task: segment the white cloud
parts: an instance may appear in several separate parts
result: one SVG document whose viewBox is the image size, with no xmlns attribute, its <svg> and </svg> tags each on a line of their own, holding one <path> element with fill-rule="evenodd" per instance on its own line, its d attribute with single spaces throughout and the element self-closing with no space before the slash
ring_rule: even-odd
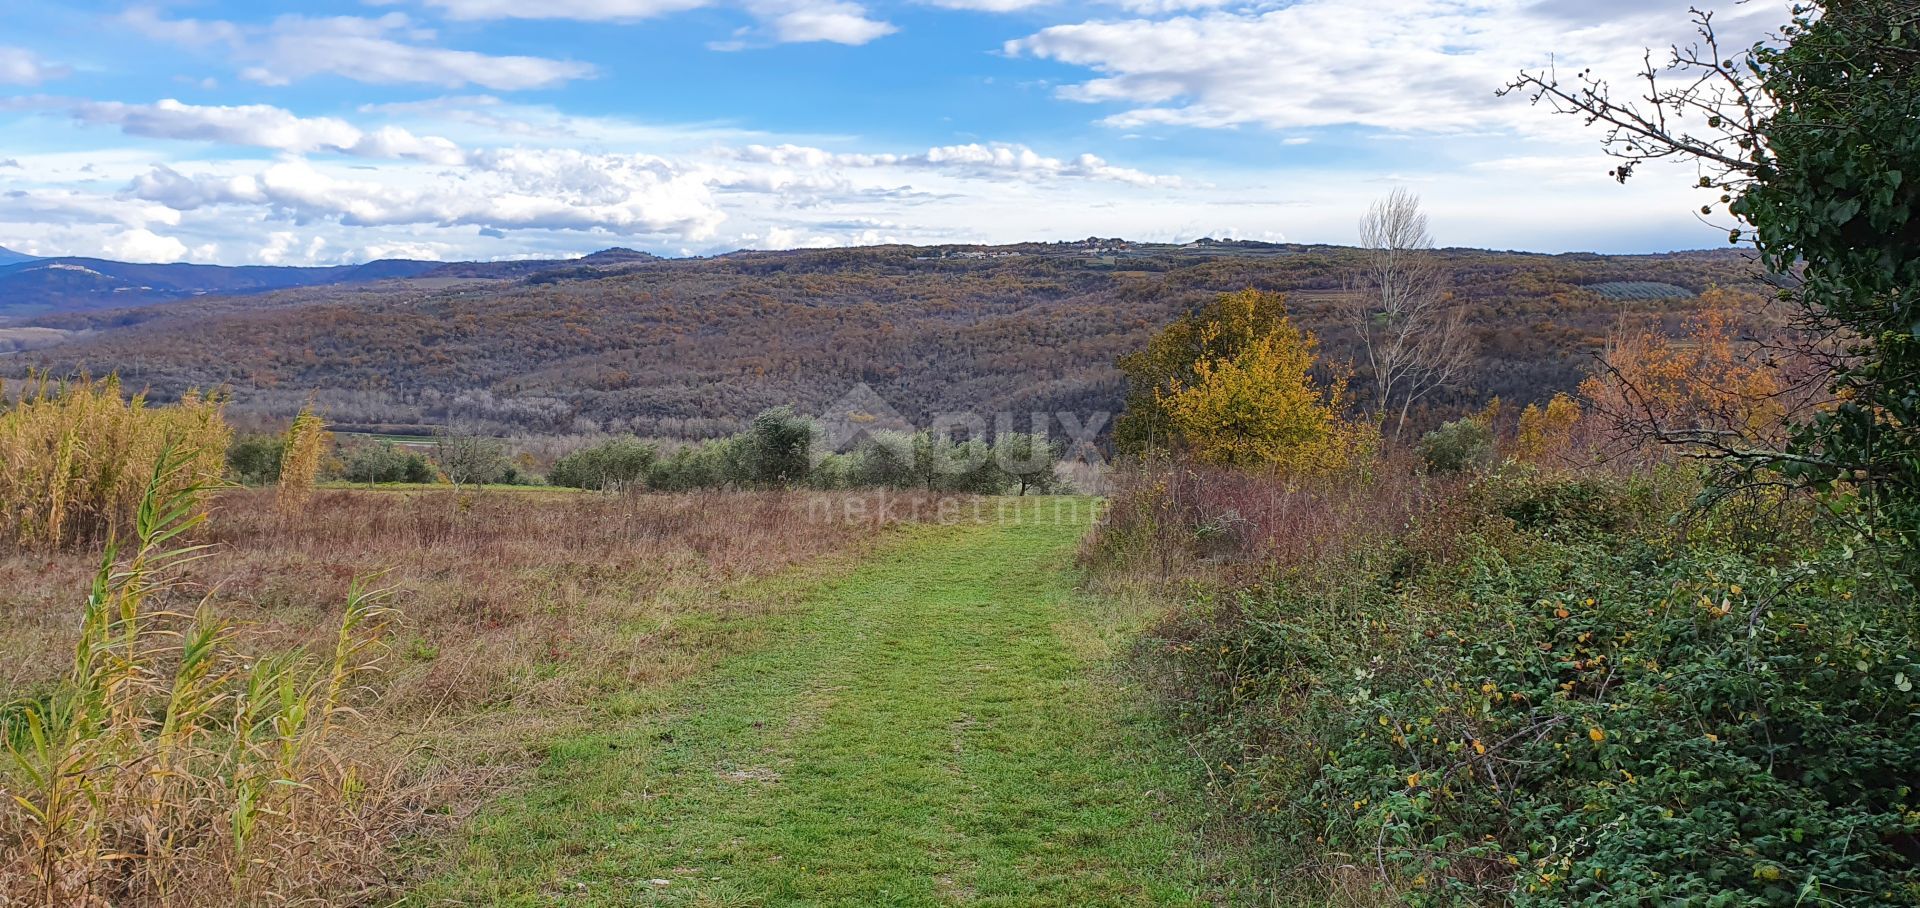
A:
<svg viewBox="0 0 1920 908">
<path fill-rule="evenodd" d="M 441 164 L 457 164 L 464 160 L 464 153 L 451 141 L 438 137 L 421 137 L 399 127 L 385 126 L 369 132 L 332 117 L 301 117 L 283 109 L 266 105 L 218 106 L 189 105 L 170 98 L 151 104 L 128 104 L 117 102 L 84 102 L 71 108 L 76 119 L 92 124 L 113 124 L 129 135 L 155 138 L 202 141 L 263 148 L 293 153 L 328 152 L 367 158 L 412 159 Z"/>
<path fill-rule="evenodd" d="M 924 0 L 931 5 L 949 9 L 989 12 L 1013 12 L 1048 4 L 1054 0 Z"/>
<path fill-rule="evenodd" d="M 405 14 L 391 13 L 375 18 L 282 16 L 265 26 L 245 26 L 218 20 L 167 19 L 150 8 L 138 7 L 124 14 L 120 20 L 150 37 L 195 47 L 225 45 L 237 61 L 248 64 L 241 72 L 246 79 L 266 85 L 283 85 L 318 75 L 333 75 L 371 84 L 422 84 L 456 88 L 473 85 L 504 91 L 547 88 L 596 75 L 596 68 L 585 63 L 541 57 L 510 55 L 499 56 L 432 46 L 433 32 L 415 27 Z"/>
<path fill-rule="evenodd" d="M 518 19 L 562 19 L 584 21 L 637 21 L 707 5 L 708 0 L 547 0 L 532 4 L 524 0 L 423 0 L 426 5 L 444 11 L 449 18 L 465 20 Z"/>
<path fill-rule="evenodd" d="M 1129 12 L 1141 15 L 1163 15 L 1168 13 L 1245 5 L 1232 0 L 1116 0 L 1119 6 Z"/>
<path fill-rule="evenodd" d="M 941 169 L 978 176 L 1007 175 L 1024 178 L 1077 178 L 1109 180 L 1141 186 L 1181 186 L 1181 178 L 1149 174 L 1135 169 L 1114 166 L 1092 153 L 1064 159 L 1042 155 L 1024 145 L 1007 143 L 971 144 L 932 147 L 919 154 L 834 153 L 818 148 L 788 144 L 775 146 L 749 145 L 743 148 L 722 150 L 724 154 L 738 160 L 809 169 L 838 167 L 857 168 L 897 167 Z"/>
<path fill-rule="evenodd" d="M 126 230 L 107 239 L 101 248 L 105 257 L 122 261 L 147 263 L 152 262 L 162 263 L 179 261 L 188 256 L 189 248 L 177 238 L 159 235 L 145 228 L 134 228 Z"/>
<path fill-rule="evenodd" d="M 130 182 L 122 197 L 157 204 L 182 212 L 227 208 L 262 209 L 298 224 L 329 222 L 351 227 L 391 227 L 409 225 L 489 228 L 499 230 L 601 230 L 624 235 L 666 234 L 703 240 L 724 220 L 703 181 L 663 160 L 639 155 L 586 155 L 578 152 L 511 150 L 478 154 L 474 167 L 458 173 L 409 171 L 351 176 L 304 161 L 284 161 L 253 171 L 224 167 L 188 174 L 161 165 Z"/>
<path fill-rule="evenodd" d="M 771 30 L 776 40 L 785 43 L 794 43 L 822 41 L 851 45 L 861 45 L 898 31 L 891 23 L 868 18 L 865 6 L 845 0 L 749 0 L 747 8 Z"/>
<path fill-rule="evenodd" d="M 45 81 L 64 77 L 70 72 L 66 67 L 50 64 L 42 60 L 33 52 L 24 48 L 0 46 L 0 85 L 37 85 Z"/>
<path fill-rule="evenodd" d="M 94 192 L 61 188 L 12 189 L 0 194 L 0 221 L 51 224 L 102 224 L 141 227 L 153 224 L 174 225 L 181 221 L 179 212 L 172 207 L 160 204 L 133 204 Z"/>
<path fill-rule="evenodd" d="M 1128 106 L 1103 121 L 1121 128 L 1161 125 L 1217 128 L 1252 124 L 1281 129 L 1353 125 L 1409 132 L 1442 133 L 1530 129 L 1546 118 L 1522 104 L 1494 99 L 1493 92 L 1521 68 L 1546 65 L 1555 51 L 1581 54 L 1579 63 L 1626 76 L 1637 71 L 1642 49 L 1687 38 L 1685 16 L 1643 6 L 1623 13 L 1606 4 L 1527 0 L 1302 0 L 1279 8 L 1214 12 L 1159 20 L 1094 21 L 1054 26 L 1004 45 L 1004 52 L 1086 67 L 1099 77 L 1058 89 L 1065 100 Z M 1733 33 L 1782 20 L 1779 5 L 1763 2 L 1739 7 L 1719 20 Z M 1168 9 L 1165 3 L 1142 0 L 1140 12 Z"/>
</svg>

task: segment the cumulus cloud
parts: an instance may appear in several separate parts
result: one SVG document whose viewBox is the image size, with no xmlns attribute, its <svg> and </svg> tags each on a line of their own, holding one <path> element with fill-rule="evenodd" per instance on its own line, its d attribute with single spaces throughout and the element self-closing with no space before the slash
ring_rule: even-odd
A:
<svg viewBox="0 0 1920 908">
<path fill-rule="evenodd" d="M 33 52 L 24 48 L 0 46 L 0 84 L 22 85 L 33 86 L 52 79 L 62 78 L 71 72 L 65 67 L 51 64 L 42 60 Z"/>
<path fill-rule="evenodd" d="M 177 209 L 161 204 L 130 204 L 125 200 L 75 189 L 37 188 L 12 190 L 0 194 L 0 221 L 64 225 L 77 224 L 102 224 L 141 227 L 154 224 L 175 225 L 182 220 Z"/>
<path fill-rule="evenodd" d="M 409 174 L 407 179 L 348 178 L 302 161 L 283 161 L 255 171 L 183 173 L 161 165 L 134 179 L 122 193 L 122 198 L 158 204 L 179 212 L 233 206 L 265 209 L 297 223 L 328 222 L 353 227 L 432 226 L 556 230 L 599 230 L 628 235 L 669 234 L 698 240 L 711 234 L 723 218 L 704 182 L 663 160 L 641 155 L 590 155 L 568 151 L 509 150 L 478 155 L 472 169 L 452 174 Z"/>
<path fill-rule="evenodd" d="M 784 43 L 814 42 L 819 41 L 853 45 L 862 45 L 899 30 L 890 23 L 869 18 L 865 6 L 846 0 L 749 0 L 747 7 L 772 33 L 775 39 Z"/>
<path fill-rule="evenodd" d="M 1119 128 L 1162 125 L 1222 128 L 1250 124 L 1279 128 L 1355 125 L 1411 132 L 1452 132 L 1523 128 L 1542 119 L 1523 104 L 1496 101 L 1492 93 L 1521 67 L 1545 65 L 1555 50 L 1582 52 L 1582 62 L 1626 75 L 1637 70 L 1641 48 L 1686 39 L 1684 17 L 1652 14 L 1646 5 L 1623 12 L 1608 4 L 1526 0 L 1301 0 L 1284 6 L 1149 19 L 1056 25 L 1004 45 L 1004 52 L 1086 67 L 1099 77 L 1059 88 L 1059 97 L 1080 102 L 1128 105 L 1103 121 Z M 1736 30 L 1754 22 L 1781 22 L 1780 7 L 1764 2 L 1741 7 L 1722 22 Z M 1140 13 L 1201 4 L 1192 0 L 1133 0 Z"/>
<path fill-rule="evenodd" d="M 189 250 L 186 244 L 175 238 L 157 234 L 145 228 L 131 228 L 106 239 L 101 250 L 105 256 L 115 260 L 146 263 L 163 263 L 179 261 L 187 257 Z"/>
<path fill-rule="evenodd" d="M 151 37 L 191 46 L 225 46 L 244 66 L 243 77 L 265 85 L 284 85 L 317 75 L 335 75 L 369 84 L 422 84 L 456 88 L 473 85 L 504 91 L 547 88 L 596 75 L 596 68 L 585 63 L 532 56 L 486 54 L 433 46 L 433 32 L 415 27 L 407 16 L 396 12 L 373 18 L 345 16 L 330 17 L 282 16 L 263 26 L 245 26 L 218 20 L 168 19 L 149 8 L 140 7 L 123 14 L 120 21 Z"/>
<path fill-rule="evenodd" d="M 448 165 L 461 163 L 466 156 L 454 143 L 441 137 L 419 136 L 399 127 L 387 126 L 367 132 L 345 121 L 329 117 L 301 117 L 281 108 L 266 105 L 202 106 L 166 99 L 150 104 L 129 104 L 118 102 L 84 102 L 72 107 L 73 117 L 88 124 L 113 124 L 129 135 L 168 139 L 193 140 L 270 149 L 292 153 L 328 152 L 367 158 L 410 159 Z"/>
</svg>

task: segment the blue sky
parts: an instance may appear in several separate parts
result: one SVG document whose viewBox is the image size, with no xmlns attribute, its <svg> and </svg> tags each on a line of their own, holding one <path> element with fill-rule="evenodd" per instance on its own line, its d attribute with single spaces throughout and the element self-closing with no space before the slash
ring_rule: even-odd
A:
<svg viewBox="0 0 1920 908">
<path fill-rule="evenodd" d="M 1401 184 L 1423 195 L 1441 244 L 1538 250 L 1653 251 L 1710 246 L 1725 232 L 1695 219 L 1689 171 L 1651 168 L 1626 188 L 1608 181 L 1596 134 L 1492 92 L 1512 72 L 1550 62 L 1631 76 L 1643 49 L 1688 38 L 1685 0 L 1111 0 L 1055 3 L 1032 0 L 360 0 L 118 2 L 14 3 L 0 33 L 0 245 L 30 253 L 230 263 L 327 264 L 390 256 L 448 259 L 567 255 L 618 245 L 671 254 L 885 242 L 1002 242 L 1108 236 L 1170 241 L 1213 236 L 1345 244 L 1368 201 Z M 1750 40 L 1784 19 L 1784 2 L 1721 3 L 1721 27 Z"/>
</svg>

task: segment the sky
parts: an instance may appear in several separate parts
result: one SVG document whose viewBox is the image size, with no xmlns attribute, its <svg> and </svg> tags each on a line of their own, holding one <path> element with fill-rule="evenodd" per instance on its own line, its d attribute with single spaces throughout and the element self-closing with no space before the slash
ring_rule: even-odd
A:
<svg viewBox="0 0 1920 908">
<path fill-rule="evenodd" d="M 1702 221 L 1690 168 L 1646 168 L 1624 187 L 1610 179 L 1598 132 L 1494 90 L 1523 68 L 1633 76 L 1645 52 L 1691 38 L 1686 0 L 424 0 L 12 0 L 0 26 L 0 245 L 27 254 L 232 264 L 339 264 L 394 257 L 449 260 L 571 256 L 619 245 L 667 255 L 883 243 L 995 243 L 1104 237 L 1183 242 L 1202 237 L 1351 244 L 1368 203 L 1401 185 L 1422 195 L 1439 245 L 1539 251 L 1656 252 L 1724 244 L 1726 225 Z M 1787 19 L 1785 0 L 1721 1 L 1715 24 L 1738 40 L 1756 40 Z"/>
</svg>

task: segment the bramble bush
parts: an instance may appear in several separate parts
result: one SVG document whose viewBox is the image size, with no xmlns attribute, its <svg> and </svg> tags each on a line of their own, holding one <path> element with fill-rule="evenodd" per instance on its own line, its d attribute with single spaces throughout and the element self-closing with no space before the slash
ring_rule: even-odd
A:
<svg viewBox="0 0 1920 908">
<path fill-rule="evenodd" d="M 1372 508 L 1319 508 L 1362 527 L 1301 558 L 1273 557 L 1274 544 L 1247 534 L 1212 558 L 1250 562 L 1239 582 L 1203 585 L 1147 642 L 1138 662 L 1207 763 L 1217 795 L 1275 850 L 1275 860 L 1309 868 L 1366 867 L 1407 903 L 1431 905 L 1913 905 L 1920 899 L 1920 642 L 1920 610 L 1910 580 L 1791 507 L 1767 500 L 1729 501 L 1709 516 L 1684 519 L 1698 482 L 1676 467 L 1628 478 L 1591 473 L 1569 477 L 1514 466 L 1444 488 L 1400 481 L 1393 493 L 1415 516 L 1402 524 L 1371 520 Z M 1229 501 L 1177 480 L 1134 483 L 1116 501 L 1107 532 L 1144 561 L 1147 544 L 1202 546 Z M 1772 535 L 1727 533 L 1725 523 L 1772 523 Z"/>
</svg>

